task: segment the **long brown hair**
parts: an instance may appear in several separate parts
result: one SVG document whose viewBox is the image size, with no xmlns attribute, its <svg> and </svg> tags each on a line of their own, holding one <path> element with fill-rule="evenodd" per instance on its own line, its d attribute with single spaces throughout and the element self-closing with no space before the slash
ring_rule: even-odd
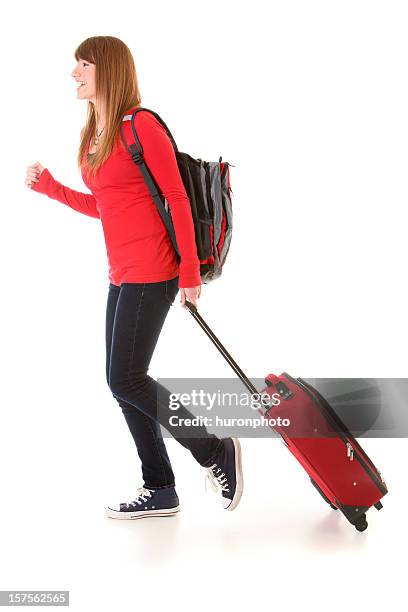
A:
<svg viewBox="0 0 408 612">
<path fill-rule="evenodd" d="M 97 151 L 87 162 L 85 159 L 86 168 L 90 175 L 94 176 L 99 168 L 106 160 L 112 151 L 119 133 L 119 128 L 123 115 L 132 108 L 140 106 L 141 99 L 134 60 L 131 51 L 120 39 L 110 36 L 96 36 L 85 39 L 77 48 L 74 55 L 77 62 L 81 59 L 95 64 L 96 70 L 96 97 L 104 100 L 106 119 L 104 131 Z M 95 137 L 96 129 L 96 113 L 94 104 L 88 100 L 86 124 L 81 132 L 80 143 L 78 154 L 78 165 L 81 169 L 84 154 L 90 141 Z"/>
</svg>

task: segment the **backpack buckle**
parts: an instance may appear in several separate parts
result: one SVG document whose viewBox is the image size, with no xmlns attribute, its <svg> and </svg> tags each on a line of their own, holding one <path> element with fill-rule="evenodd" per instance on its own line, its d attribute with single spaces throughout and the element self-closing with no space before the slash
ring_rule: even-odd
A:
<svg viewBox="0 0 408 612">
<path fill-rule="evenodd" d="M 140 153 L 137 149 L 136 147 L 132 147 L 132 151 L 131 155 L 132 159 L 136 164 L 140 165 L 143 163 L 143 159 Z"/>
</svg>

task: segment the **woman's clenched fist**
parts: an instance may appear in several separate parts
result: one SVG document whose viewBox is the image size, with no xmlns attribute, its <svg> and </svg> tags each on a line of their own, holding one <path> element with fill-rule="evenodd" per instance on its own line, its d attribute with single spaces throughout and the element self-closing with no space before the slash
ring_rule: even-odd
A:
<svg viewBox="0 0 408 612">
<path fill-rule="evenodd" d="M 25 182 L 26 186 L 30 188 L 34 185 L 33 184 L 39 181 L 39 178 L 44 169 L 44 167 L 38 162 L 36 162 L 36 163 L 32 165 L 27 167 L 27 170 Z"/>
</svg>

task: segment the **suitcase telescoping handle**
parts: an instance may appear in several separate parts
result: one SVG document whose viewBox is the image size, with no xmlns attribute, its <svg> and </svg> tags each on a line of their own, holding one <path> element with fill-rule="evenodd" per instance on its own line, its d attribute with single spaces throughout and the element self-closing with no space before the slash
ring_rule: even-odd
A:
<svg viewBox="0 0 408 612">
<path fill-rule="evenodd" d="M 196 306 L 187 300 L 185 300 L 185 305 L 196 320 L 232 368 L 249 391 L 253 394 L 259 395 L 259 391 L 254 386 L 241 369 L 215 335 L 203 318 L 198 312 Z"/>
</svg>

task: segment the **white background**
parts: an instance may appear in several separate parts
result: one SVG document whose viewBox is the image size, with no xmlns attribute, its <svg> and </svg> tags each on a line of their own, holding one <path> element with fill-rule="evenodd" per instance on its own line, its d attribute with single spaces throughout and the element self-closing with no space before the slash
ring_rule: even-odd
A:
<svg viewBox="0 0 408 612">
<path fill-rule="evenodd" d="M 39 160 L 62 183 L 86 192 L 75 163 L 87 103 L 77 101 L 72 73 L 75 47 L 89 35 L 119 36 L 134 53 L 143 104 L 163 116 L 182 151 L 207 160 L 225 159 L 231 163 L 234 215 L 233 239 L 222 278 L 203 288 L 198 309 L 250 378 L 284 370 L 303 377 L 407 377 L 406 274 L 408 123 L 407 50 L 407 4 L 393 1 L 183 2 L 13 2 L 4 7 L 1 30 L 2 84 L 2 218 L 0 239 L 2 271 L 2 380 L 0 446 L 2 493 L 0 512 L 0 589 L 70 589 L 72 609 L 217 609 L 263 607 L 331 609 L 384 607 L 402 594 L 406 544 L 406 440 L 368 440 L 363 443 L 386 478 L 390 490 L 381 512 L 369 511 L 369 529 L 361 535 L 322 502 L 297 464 L 276 440 L 242 440 L 246 492 L 236 512 L 224 512 L 212 495 L 204 493 L 203 470 L 175 440 L 167 440 L 183 512 L 176 518 L 117 522 L 104 517 L 104 504 L 129 500 L 142 482 L 136 453 L 123 417 L 105 382 L 105 309 L 108 285 L 106 255 L 100 223 L 24 187 L 25 167 Z M 176 297 L 150 368 L 153 377 L 230 376 L 232 372 Z"/>
</svg>

